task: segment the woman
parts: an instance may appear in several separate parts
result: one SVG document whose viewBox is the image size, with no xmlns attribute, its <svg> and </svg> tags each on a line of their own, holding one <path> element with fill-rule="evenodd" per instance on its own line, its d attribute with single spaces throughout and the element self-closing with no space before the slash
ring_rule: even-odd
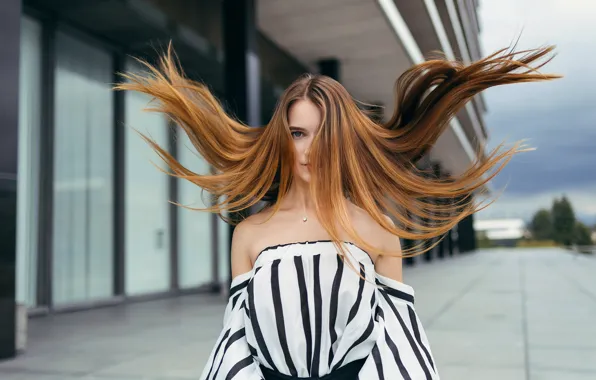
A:
<svg viewBox="0 0 596 380">
<path fill-rule="evenodd" d="M 170 53 L 161 60 L 160 70 L 150 66 L 151 76 L 126 75 L 127 81 L 116 88 L 144 92 L 159 100 L 155 110 L 166 114 L 182 127 L 199 153 L 214 167 L 214 174 L 197 174 L 187 169 L 151 140 L 147 140 L 171 168 L 173 175 L 190 181 L 212 194 L 214 205 L 203 210 L 220 213 L 242 211 L 265 199 L 268 206 L 237 224 L 232 241 L 232 282 L 222 330 L 200 379 L 439 379 L 439 375 L 426 334 L 414 309 L 414 290 L 402 282 L 401 257 L 423 252 L 411 250 L 402 252 L 398 237 L 417 240 L 441 236 L 478 208 L 469 195 L 490 180 L 514 154 L 523 150 L 518 144 L 501 152 L 500 147 L 473 164 L 461 177 L 440 180 L 418 170 L 413 163 L 430 149 L 456 112 L 474 95 L 491 86 L 551 79 L 556 76 L 539 74 L 528 65 L 548 56 L 552 48 L 515 53 L 502 51 L 468 66 L 440 59 L 428 61 L 409 69 L 396 82 L 396 106 L 392 117 L 385 123 L 376 122 L 361 110 L 339 83 L 322 75 L 304 75 L 286 89 L 268 126 L 251 128 L 229 117 L 205 86 L 186 80 L 178 70 Z"/>
</svg>

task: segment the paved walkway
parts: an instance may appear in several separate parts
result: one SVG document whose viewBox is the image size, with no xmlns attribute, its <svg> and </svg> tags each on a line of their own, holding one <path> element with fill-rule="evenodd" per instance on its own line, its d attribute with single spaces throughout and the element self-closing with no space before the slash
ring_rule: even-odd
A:
<svg viewBox="0 0 596 380">
<path fill-rule="evenodd" d="M 596 257 L 581 256 L 557 249 L 488 250 L 405 269 L 405 280 L 416 289 L 417 310 L 428 333 L 442 379 L 523 380 L 596 380 Z M 14 360 L 0 363 L 0 380 L 63 380 L 80 379 L 129 380 L 152 379 L 156 380 L 197 378 L 221 326 L 223 303 L 218 297 L 198 296 L 177 298 L 61 315 L 30 320 L 29 350 Z"/>
</svg>

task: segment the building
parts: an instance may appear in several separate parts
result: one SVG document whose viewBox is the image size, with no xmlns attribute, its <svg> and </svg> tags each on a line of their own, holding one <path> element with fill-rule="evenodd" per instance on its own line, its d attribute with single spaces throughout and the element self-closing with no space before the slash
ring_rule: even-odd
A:
<svg viewBox="0 0 596 380">
<path fill-rule="evenodd" d="M 131 55 L 150 59 L 171 40 L 188 76 L 205 81 L 238 117 L 255 126 L 268 119 L 282 89 L 304 71 L 318 71 L 340 80 L 357 99 L 387 106 L 386 116 L 392 112 L 393 82 L 401 72 L 438 49 L 467 63 L 480 57 L 476 0 L 325 0 L 284 1 L 278 0 L 5 0 L 0 3 L 0 78 L 0 216 L 3 228 L 0 237 L 0 359 L 15 355 L 15 330 L 31 316 L 198 291 L 216 291 L 227 281 L 230 228 L 213 215 L 195 213 L 169 205 L 171 199 L 187 204 L 201 201 L 199 190 L 166 177 L 149 164 L 155 157 L 130 127 L 139 128 L 170 148 L 181 160 L 200 172 L 210 169 L 186 148 L 182 141 L 174 142 L 164 118 L 140 111 L 147 101 L 142 95 L 110 91 L 119 71 L 137 69 Z M 483 121 L 485 105 L 479 96 L 462 111 L 420 165 L 432 166 L 438 173 L 457 175 L 465 169 L 487 137 Z M 468 218 L 436 250 L 436 256 L 475 248 L 472 218 Z"/>
<path fill-rule="evenodd" d="M 518 241 L 529 236 L 526 224 L 523 219 L 495 219 L 491 220 L 476 220 L 474 223 L 474 230 L 476 231 L 478 239 L 488 239 L 493 245 L 500 246 L 508 246 L 512 247 L 516 245 Z"/>
</svg>

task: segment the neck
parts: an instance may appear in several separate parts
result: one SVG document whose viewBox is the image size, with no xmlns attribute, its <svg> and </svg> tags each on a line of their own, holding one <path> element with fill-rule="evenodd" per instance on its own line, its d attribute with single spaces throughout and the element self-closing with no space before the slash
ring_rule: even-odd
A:
<svg viewBox="0 0 596 380">
<path fill-rule="evenodd" d="M 310 191 L 309 183 L 299 180 L 294 180 L 287 193 L 284 197 L 280 206 L 280 210 L 292 213 L 295 213 L 296 217 L 300 219 L 304 222 L 306 222 L 313 218 L 316 218 L 316 212 L 314 198 L 311 194 Z M 346 198 L 342 198 L 345 202 L 352 203 Z"/>
<path fill-rule="evenodd" d="M 314 205 L 313 198 L 310 193 L 309 184 L 305 182 L 298 179 L 299 180 L 294 180 L 288 192 L 284 198 L 283 207 L 288 210 L 296 211 L 298 213 L 303 213 L 305 212 L 310 215 L 314 212 Z"/>
</svg>

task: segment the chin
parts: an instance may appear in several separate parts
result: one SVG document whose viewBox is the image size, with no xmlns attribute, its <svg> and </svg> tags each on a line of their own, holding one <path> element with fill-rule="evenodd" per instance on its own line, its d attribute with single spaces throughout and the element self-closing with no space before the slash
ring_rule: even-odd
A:
<svg viewBox="0 0 596 380">
<path fill-rule="evenodd" d="M 311 178 L 309 174 L 306 174 L 302 173 L 297 176 L 299 177 L 301 181 L 308 183 L 309 183 Z"/>
<path fill-rule="evenodd" d="M 296 171 L 296 177 L 297 177 L 302 181 L 307 183 L 310 182 L 311 176 L 308 170 L 309 169 L 302 168 L 298 168 L 300 169 Z"/>
</svg>

